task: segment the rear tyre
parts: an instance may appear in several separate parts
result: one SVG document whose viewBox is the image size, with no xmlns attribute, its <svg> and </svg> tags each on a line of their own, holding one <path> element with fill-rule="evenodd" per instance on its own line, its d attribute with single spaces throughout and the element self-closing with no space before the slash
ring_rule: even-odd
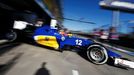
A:
<svg viewBox="0 0 134 75">
<path fill-rule="evenodd" d="M 9 32 L 6 34 L 6 39 L 10 42 L 12 42 L 16 40 L 17 38 L 17 33 L 13 31 Z"/>
<path fill-rule="evenodd" d="M 93 44 L 89 46 L 87 50 L 87 56 L 89 60 L 95 64 L 102 65 L 100 64 L 105 64 L 108 60 L 108 55 L 106 49 L 106 48 L 99 44 Z"/>
</svg>

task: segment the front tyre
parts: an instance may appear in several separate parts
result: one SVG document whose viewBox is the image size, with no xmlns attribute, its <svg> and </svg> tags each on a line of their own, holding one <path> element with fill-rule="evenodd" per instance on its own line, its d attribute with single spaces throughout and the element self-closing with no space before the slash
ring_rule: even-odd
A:
<svg viewBox="0 0 134 75">
<path fill-rule="evenodd" d="M 99 64 L 100 65 L 101 64 L 105 64 L 106 63 L 108 59 L 108 55 L 105 47 L 102 46 L 98 44 L 92 44 L 94 45 L 90 45 L 87 50 L 87 56 L 89 60 L 95 64 Z"/>
</svg>

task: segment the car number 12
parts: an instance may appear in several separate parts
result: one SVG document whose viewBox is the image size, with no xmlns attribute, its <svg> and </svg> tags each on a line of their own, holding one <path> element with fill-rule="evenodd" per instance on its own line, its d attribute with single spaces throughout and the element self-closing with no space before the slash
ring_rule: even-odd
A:
<svg viewBox="0 0 134 75">
<path fill-rule="evenodd" d="M 74 42 L 76 42 L 76 45 L 80 45 L 81 47 L 82 43 L 82 40 L 78 40 L 78 39 Z"/>
</svg>

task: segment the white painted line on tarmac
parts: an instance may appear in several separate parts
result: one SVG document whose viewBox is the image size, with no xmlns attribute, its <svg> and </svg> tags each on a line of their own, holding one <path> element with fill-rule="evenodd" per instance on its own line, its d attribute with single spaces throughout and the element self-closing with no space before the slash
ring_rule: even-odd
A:
<svg viewBox="0 0 134 75">
<path fill-rule="evenodd" d="M 72 70 L 72 74 L 75 75 L 79 75 L 78 71 L 76 70 Z"/>
</svg>

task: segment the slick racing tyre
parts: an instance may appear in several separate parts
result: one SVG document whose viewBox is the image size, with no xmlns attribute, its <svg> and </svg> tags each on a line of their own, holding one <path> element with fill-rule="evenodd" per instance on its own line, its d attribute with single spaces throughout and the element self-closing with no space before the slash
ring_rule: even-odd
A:
<svg viewBox="0 0 134 75">
<path fill-rule="evenodd" d="M 108 55 L 106 49 L 106 48 L 99 44 L 93 44 L 89 46 L 87 50 L 87 56 L 89 60 L 95 64 L 100 64 L 98 65 L 105 64 L 106 63 L 108 59 Z"/>
</svg>

